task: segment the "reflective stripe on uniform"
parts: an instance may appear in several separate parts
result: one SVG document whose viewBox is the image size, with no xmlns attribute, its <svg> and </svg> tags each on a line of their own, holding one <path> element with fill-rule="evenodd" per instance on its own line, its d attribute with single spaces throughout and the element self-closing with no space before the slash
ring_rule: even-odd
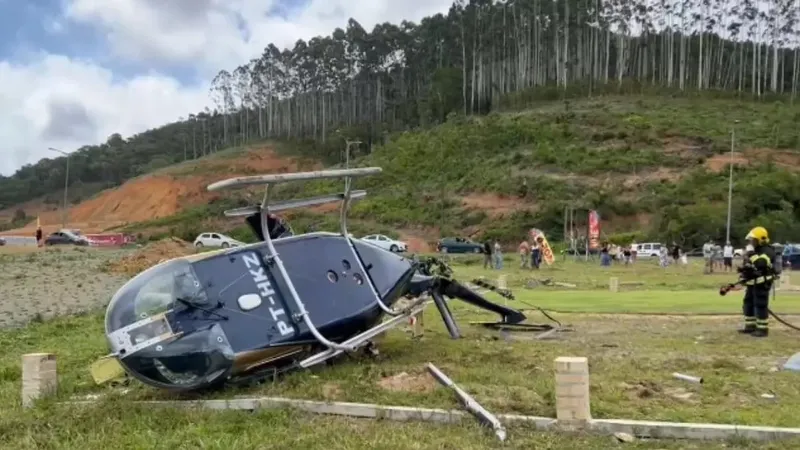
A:
<svg viewBox="0 0 800 450">
<path fill-rule="evenodd" d="M 765 329 L 768 328 L 768 320 L 766 319 L 762 319 L 764 320 L 757 320 L 756 323 L 756 327 L 761 329 Z"/>
<path fill-rule="evenodd" d="M 750 263 L 754 264 L 756 264 L 754 263 L 760 259 L 766 260 L 765 261 L 768 267 L 772 267 L 772 262 L 770 258 L 767 255 L 763 254 L 754 254 L 756 255 L 752 255 L 749 259 Z"/>
<path fill-rule="evenodd" d="M 762 284 L 772 280 L 775 278 L 771 275 L 767 275 L 769 276 L 761 276 L 756 278 L 752 280 L 749 280 L 744 284 L 749 285 Z"/>
</svg>

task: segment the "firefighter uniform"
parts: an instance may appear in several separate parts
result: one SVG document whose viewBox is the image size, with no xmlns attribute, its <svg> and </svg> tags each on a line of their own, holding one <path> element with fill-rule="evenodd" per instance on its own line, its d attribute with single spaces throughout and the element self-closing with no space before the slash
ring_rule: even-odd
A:
<svg viewBox="0 0 800 450">
<path fill-rule="evenodd" d="M 770 291 L 776 274 L 774 267 L 775 257 L 775 251 L 769 243 L 768 231 L 762 227 L 755 227 L 748 233 L 747 238 L 753 245 L 753 251 L 747 253 L 745 264 L 739 269 L 740 275 L 740 280 L 746 286 L 746 290 L 743 303 L 743 311 L 745 319 L 745 327 L 739 332 L 758 337 L 768 336 L 768 307 Z"/>
</svg>

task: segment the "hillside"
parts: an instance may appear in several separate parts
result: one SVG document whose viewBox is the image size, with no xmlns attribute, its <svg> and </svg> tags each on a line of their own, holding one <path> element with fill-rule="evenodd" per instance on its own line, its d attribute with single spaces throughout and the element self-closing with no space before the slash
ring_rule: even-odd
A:
<svg viewBox="0 0 800 450">
<path fill-rule="evenodd" d="M 212 156 L 167 167 L 127 181 L 120 187 L 105 190 L 82 202 L 70 206 L 68 214 L 69 226 L 89 233 L 106 231 L 130 225 L 174 216 L 199 205 L 205 205 L 221 200 L 220 195 L 208 192 L 206 186 L 222 177 L 243 176 L 267 172 L 281 172 L 307 170 L 315 165 L 300 159 L 279 156 L 269 147 L 254 146 L 246 150 L 238 148 L 217 153 Z M 0 217 L 9 220 L 18 209 L 24 211 L 29 221 L 22 227 L 3 231 L 0 235 L 31 234 L 35 231 L 37 215 L 45 232 L 51 232 L 61 227 L 62 219 L 61 205 L 53 205 L 40 200 L 19 205 L 0 211 Z"/>
<path fill-rule="evenodd" d="M 730 131 L 733 121 L 738 119 L 733 217 L 735 238 L 756 222 L 772 228 L 779 239 L 800 239 L 797 211 L 800 204 L 800 131 L 796 125 L 800 108 L 778 103 L 753 103 L 722 99 L 609 96 L 583 100 L 541 102 L 534 108 L 470 118 L 454 116 L 448 122 L 432 128 L 392 135 L 386 144 L 355 160 L 353 164 L 383 166 L 384 174 L 355 182 L 369 191 L 369 198 L 352 207 L 352 229 L 358 233 L 381 231 L 415 241 L 417 248 L 443 235 L 457 234 L 515 242 L 532 226 L 543 228 L 557 241 L 563 234 L 565 206 L 600 211 L 604 236 L 636 231 L 641 238 L 673 239 L 696 246 L 709 237 L 724 238 L 727 203 L 727 168 L 730 157 Z M 206 184 L 230 176 L 321 167 L 323 163 L 300 163 L 289 158 L 304 149 L 287 144 L 272 144 L 231 151 L 167 168 L 133 180 L 79 204 L 70 212 L 70 221 L 96 230 L 112 228 L 150 235 L 175 234 L 189 239 L 206 227 L 222 228 L 246 239 L 248 234 L 239 222 L 222 219 L 222 209 L 257 201 L 257 197 L 205 193 Z M 334 227 L 336 217 L 319 209 L 292 213 L 294 226 L 302 230 Z M 338 182 L 283 185 L 277 195 L 286 197 L 341 191 Z M 41 214 L 44 224 L 57 225 L 60 220 L 59 210 Z M 578 211 L 577 225 L 585 226 L 585 210 Z"/>
</svg>

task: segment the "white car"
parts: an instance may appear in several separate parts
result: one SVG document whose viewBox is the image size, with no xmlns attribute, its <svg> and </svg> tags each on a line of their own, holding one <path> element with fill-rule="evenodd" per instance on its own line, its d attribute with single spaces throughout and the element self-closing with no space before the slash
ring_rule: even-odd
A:
<svg viewBox="0 0 800 450">
<path fill-rule="evenodd" d="M 406 252 L 408 247 L 406 242 L 392 239 L 384 235 L 376 234 L 362 237 L 361 240 L 372 244 L 384 249 L 394 252 Z"/>
<path fill-rule="evenodd" d="M 194 242 L 194 246 L 199 248 L 204 247 L 219 247 L 223 248 L 236 247 L 244 245 L 241 241 L 236 240 L 228 236 L 218 233 L 209 232 L 198 235 Z"/>
</svg>

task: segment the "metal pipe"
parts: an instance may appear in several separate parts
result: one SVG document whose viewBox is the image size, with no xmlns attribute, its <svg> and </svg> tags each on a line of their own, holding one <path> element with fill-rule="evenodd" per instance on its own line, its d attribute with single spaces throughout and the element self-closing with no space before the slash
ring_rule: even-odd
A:
<svg viewBox="0 0 800 450">
<path fill-rule="evenodd" d="M 431 363 L 427 363 L 426 366 L 429 372 L 442 384 L 454 390 L 456 394 L 469 412 L 488 425 L 493 429 L 496 435 L 501 441 L 505 441 L 507 434 L 506 430 L 497 417 L 484 408 L 472 397 L 455 384 L 451 379 L 435 366 Z"/>
<path fill-rule="evenodd" d="M 341 345 L 331 341 L 324 337 L 314 325 L 305 306 L 296 290 L 290 277 L 279 255 L 269 234 L 267 219 L 269 215 L 269 200 L 270 194 L 269 185 L 267 185 L 265 194 L 262 203 L 262 213 L 264 216 L 262 220 L 262 230 L 264 230 L 264 236 L 269 252 L 286 284 L 295 303 L 299 310 L 298 314 L 303 320 L 309 330 L 319 342 L 330 348 L 345 351 L 351 351 L 356 350 L 354 346 Z"/>
<path fill-rule="evenodd" d="M 698 377 L 679 373 L 676 372 L 672 374 L 674 378 L 694 383 L 702 384 L 704 381 L 702 377 Z"/>
<path fill-rule="evenodd" d="M 735 126 L 739 121 L 735 119 L 734 124 L 731 130 L 731 143 L 729 171 L 729 186 L 727 210 L 726 239 L 726 244 L 730 242 L 730 237 L 732 213 L 732 197 L 733 177 L 734 156 L 735 142 Z"/>
<path fill-rule="evenodd" d="M 388 315 L 395 316 L 401 314 L 401 311 L 397 311 L 384 304 L 378 291 L 371 277 L 365 268 L 350 236 L 347 227 L 347 213 L 351 204 L 352 192 L 352 181 L 350 176 L 344 177 L 345 185 L 340 213 L 340 230 L 348 245 L 360 271 L 364 274 L 367 283 L 374 296 L 377 303 L 382 311 Z M 352 142 L 348 141 L 345 152 L 345 170 L 349 170 L 349 149 L 351 144 L 357 144 L 361 142 Z"/>
</svg>

